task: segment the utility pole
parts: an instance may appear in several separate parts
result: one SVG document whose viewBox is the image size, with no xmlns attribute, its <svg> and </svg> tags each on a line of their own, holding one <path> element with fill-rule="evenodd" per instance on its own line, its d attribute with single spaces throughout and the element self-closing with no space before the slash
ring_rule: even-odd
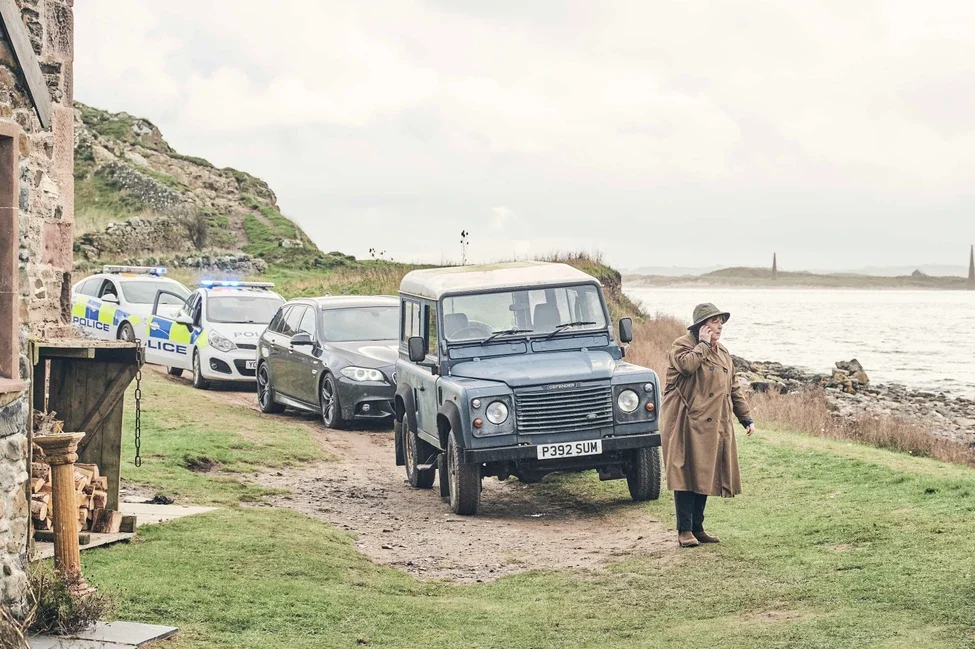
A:
<svg viewBox="0 0 975 649">
<path fill-rule="evenodd" d="M 772 279 L 773 281 L 777 280 L 778 276 L 777 261 L 777 254 L 773 253 Z"/>
<path fill-rule="evenodd" d="M 975 245 L 973 245 L 970 252 L 970 263 L 969 268 L 968 281 L 967 286 L 969 290 L 975 290 Z"/>
<path fill-rule="evenodd" d="M 469 242 L 469 232 L 462 229 L 460 242 L 462 247 L 462 256 L 461 265 L 464 266 L 466 265 L 467 255 L 467 249 Z"/>
</svg>

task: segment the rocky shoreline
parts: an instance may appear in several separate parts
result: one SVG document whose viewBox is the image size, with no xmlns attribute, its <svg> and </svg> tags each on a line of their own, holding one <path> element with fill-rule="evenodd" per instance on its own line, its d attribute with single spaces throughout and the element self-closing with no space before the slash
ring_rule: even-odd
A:
<svg viewBox="0 0 975 649">
<path fill-rule="evenodd" d="M 935 436 L 975 447 L 975 400 L 909 388 L 899 384 L 876 384 L 870 381 L 866 372 L 857 360 L 839 361 L 828 373 L 812 373 L 800 368 L 769 361 L 753 362 L 735 356 L 736 371 L 742 385 L 756 392 L 792 393 L 811 387 L 823 387 L 831 410 L 834 417 L 847 418 L 864 413 L 918 420 Z"/>
</svg>

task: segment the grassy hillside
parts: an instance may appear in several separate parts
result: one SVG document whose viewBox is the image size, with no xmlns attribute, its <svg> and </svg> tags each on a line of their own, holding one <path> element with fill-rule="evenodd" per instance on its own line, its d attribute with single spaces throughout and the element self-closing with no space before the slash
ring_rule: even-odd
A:
<svg viewBox="0 0 975 649">
<path fill-rule="evenodd" d="M 260 179 L 234 168 L 218 168 L 201 158 L 180 154 L 167 143 L 158 128 L 149 121 L 123 113 L 111 113 L 76 102 L 75 184 L 76 258 L 91 265 L 149 257 L 163 261 L 187 254 L 208 255 L 243 253 L 275 265 L 293 268 L 313 268 L 328 264 L 325 256 L 299 226 L 280 213 L 274 192 Z M 117 225 L 135 220 L 135 225 L 122 229 Z"/>
</svg>

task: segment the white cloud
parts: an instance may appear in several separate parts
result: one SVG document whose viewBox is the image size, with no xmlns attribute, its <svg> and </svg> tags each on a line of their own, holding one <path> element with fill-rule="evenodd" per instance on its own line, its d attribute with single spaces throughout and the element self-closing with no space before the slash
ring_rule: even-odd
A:
<svg viewBox="0 0 975 649">
<path fill-rule="evenodd" d="M 508 208 L 503 206 L 500 206 L 492 208 L 491 228 L 496 229 L 503 229 L 508 221 L 515 217 L 514 213 Z"/>
<path fill-rule="evenodd" d="M 975 104 L 971 99 L 974 5 L 958 1 L 823 3 L 816 0 L 664 3 L 627 2 L 572 5 L 459 5 L 406 0 L 353 3 L 282 0 L 272 7 L 256 0 L 144 3 L 127 0 L 89 0 L 76 4 L 76 95 L 82 101 L 147 117 L 158 124 L 176 149 L 253 172 L 272 183 L 285 210 L 326 246 L 360 254 L 375 244 L 402 258 L 450 255 L 457 230 L 486 221 L 482 250 L 513 256 L 511 232 L 539 254 L 556 238 L 568 248 L 604 238 L 607 256 L 621 265 L 762 263 L 773 246 L 800 264 L 828 266 L 820 253 L 871 255 L 871 264 L 915 254 L 919 262 L 954 253 L 932 233 L 952 230 L 954 239 L 975 239 L 975 199 L 967 189 L 975 170 Z M 896 232 L 924 217 L 931 232 L 905 243 Z M 710 249 L 684 239 L 688 224 L 714 234 Z M 370 242 L 344 224 L 370 222 Z M 502 204 L 485 216 L 478 206 Z"/>
</svg>

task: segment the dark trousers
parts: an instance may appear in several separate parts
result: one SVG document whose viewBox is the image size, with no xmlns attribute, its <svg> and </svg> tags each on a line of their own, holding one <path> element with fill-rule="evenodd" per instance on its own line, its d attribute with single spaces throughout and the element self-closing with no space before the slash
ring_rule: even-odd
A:
<svg viewBox="0 0 975 649">
<path fill-rule="evenodd" d="M 708 495 L 700 494 L 689 491 L 675 491 L 674 495 L 677 520 L 677 531 L 682 532 L 703 532 L 704 512 Z"/>
</svg>

